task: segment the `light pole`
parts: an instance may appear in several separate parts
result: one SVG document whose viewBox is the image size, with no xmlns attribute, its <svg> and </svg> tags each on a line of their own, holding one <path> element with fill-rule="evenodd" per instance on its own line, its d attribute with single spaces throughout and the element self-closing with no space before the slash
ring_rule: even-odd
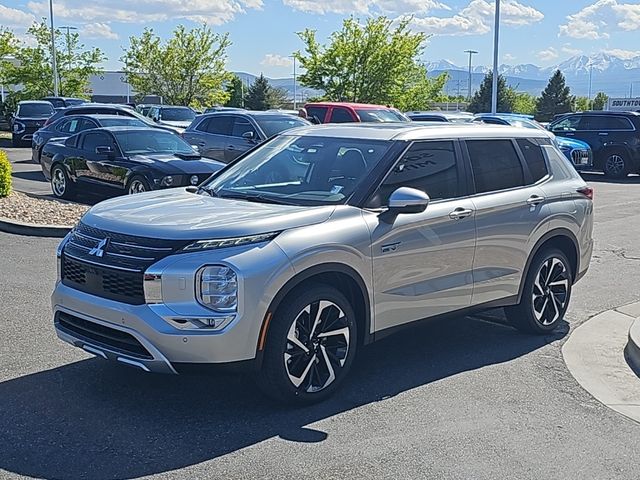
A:
<svg viewBox="0 0 640 480">
<path fill-rule="evenodd" d="M 297 86 L 296 65 L 296 58 L 294 54 L 289 57 L 293 59 L 293 83 L 294 81 L 293 90 L 293 109 L 297 111 Z"/>
<path fill-rule="evenodd" d="M 53 12 L 53 0 L 49 0 L 50 19 L 51 37 L 51 46 L 52 62 L 52 66 L 54 86 L 54 96 L 58 96 L 59 92 L 59 81 L 58 77 L 56 57 L 55 40 L 54 21 Z"/>
<path fill-rule="evenodd" d="M 61 26 L 60 29 L 66 29 L 66 41 L 67 45 L 68 55 L 67 69 L 71 71 L 71 47 L 70 30 L 77 30 L 77 27 L 69 26 Z"/>
<path fill-rule="evenodd" d="M 468 71 L 468 82 L 469 80 L 468 89 L 468 99 L 469 103 L 471 101 L 472 89 L 472 57 L 473 55 L 478 53 L 478 51 L 472 50 L 464 50 L 466 51 L 464 52 L 469 54 Z"/>
<path fill-rule="evenodd" d="M 588 109 L 591 110 L 591 104 L 592 88 L 592 84 L 593 64 L 589 63 L 589 77 L 588 98 Z"/>
<path fill-rule="evenodd" d="M 499 32 L 500 10 L 500 0 L 496 0 L 495 5 L 494 37 L 493 56 L 492 92 L 492 101 L 491 106 L 493 114 L 497 113 L 498 97 L 498 62 Z"/>
</svg>

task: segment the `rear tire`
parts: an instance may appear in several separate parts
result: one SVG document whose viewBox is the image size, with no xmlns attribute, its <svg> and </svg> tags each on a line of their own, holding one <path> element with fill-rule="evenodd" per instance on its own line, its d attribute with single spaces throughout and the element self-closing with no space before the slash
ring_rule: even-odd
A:
<svg viewBox="0 0 640 480">
<path fill-rule="evenodd" d="M 50 174 L 51 178 L 50 182 L 52 191 L 55 197 L 65 199 L 70 199 L 74 198 L 76 193 L 74 184 L 68 175 L 63 165 L 58 163 L 53 165 Z"/>
<path fill-rule="evenodd" d="M 617 151 L 610 151 L 605 153 L 603 163 L 603 171 L 608 178 L 617 179 L 625 178 L 630 172 L 630 165 L 627 154 L 624 152 L 615 150 Z"/>
<path fill-rule="evenodd" d="M 355 314 L 350 302 L 338 289 L 322 284 L 313 284 L 296 289 L 287 295 L 280 308 L 276 311 L 268 328 L 261 373 L 257 377 L 258 386 L 270 397 L 280 402 L 302 405 L 315 403 L 325 399 L 334 393 L 348 373 L 356 353 L 357 337 Z"/>
<path fill-rule="evenodd" d="M 552 248 L 537 253 L 530 265 L 523 289 L 520 304 L 504 309 L 508 320 L 515 328 L 523 332 L 537 334 L 546 334 L 558 327 L 569 305 L 573 280 L 573 274 L 570 263 L 566 255 L 560 250 Z"/>
</svg>

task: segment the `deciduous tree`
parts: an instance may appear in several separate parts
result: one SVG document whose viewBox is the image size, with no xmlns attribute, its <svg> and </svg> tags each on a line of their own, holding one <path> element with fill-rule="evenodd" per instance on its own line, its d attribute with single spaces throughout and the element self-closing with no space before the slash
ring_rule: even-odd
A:
<svg viewBox="0 0 640 480">
<path fill-rule="evenodd" d="M 603 92 L 599 92 L 595 97 L 593 101 L 593 107 L 592 105 L 593 110 L 604 110 L 604 109 L 608 102 L 609 97 Z"/>
<path fill-rule="evenodd" d="M 305 46 L 305 51 L 294 54 L 305 72 L 299 78 L 302 85 L 324 91 L 327 100 L 390 104 L 402 108 L 425 108 L 429 101 L 441 98 L 446 76 L 433 80 L 427 77 L 425 67 L 418 62 L 428 38 L 422 33 L 415 33 L 409 30 L 407 18 L 396 23 L 383 16 L 376 18 L 370 18 L 363 24 L 353 17 L 344 20 L 341 30 L 334 32 L 325 46 L 318 41 L 315 30 L 308 29 L 298 33 Z"/>
<path fill-rule="evenodd" d="M 224 104 L 229 96 L 223 85 L 232 77 L 225 69 L 227 56 L 226 52 L 231 43 L 227 34 L 216 34 L 206 25 L 189 30 L 180 24 L 174 31 L 172 37 L 164 43 L 150 28 L 145 29 L 140 37 L 130 37 L 130 44 L 121 59 L 130 84 L 139 96 L 158 95 L 162 97 L 164 103 L 197 107 Z"/>
</svg>

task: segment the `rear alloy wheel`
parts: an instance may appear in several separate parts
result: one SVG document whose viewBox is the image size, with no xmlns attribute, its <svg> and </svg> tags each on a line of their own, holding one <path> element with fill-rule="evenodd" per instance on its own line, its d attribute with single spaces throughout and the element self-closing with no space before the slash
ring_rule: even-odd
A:
<svg viewBox="0 0 640 480">
<path fill-rule="evenodd" d="M 554 248 L 537 255 L 529 269 L 520 304 L 516 306 L 506 308 L 505 311 L 511 323 L 518 329 L 525 332 L 542 334 L 547 333 L 555 329 L 562 319 L 568 307 L 571 293 L 572 279 L 570 264 L 563 252 Z"/>
<path fill-rule="evenodd" d="M 603 167 L 603 170 L 606 176 L 617 179 L 626 177 L 629 172 L 629 167 L 624 155 L 622 152 L 611 152 L 606 155 Z"/>
<path fill-rule="evenodd" d="M 148 183 L 144 178 L 139 176 L 134 176 L 129 182 L 127 189 L 127 194 L 134 194 L 143 193 L 151 190 L 151 189 Z"/>
<path fill-rule="evenodd" d="M 281 311 L 277 312 L 269 329 L 262 373 L 258 378 L 261 388 L 270 396 L 280 401 L 300 403 L 314 403 L 331 395 L 348 372 L 355 354 L 357 334 L 353 309 L 346 298 L 337 290 L 329 286 L 319 285 L 309 289 L 299 290 L 286 297 L 292 301 Z"/>
<path fill-rule="evenodd" d="M 57 164 L 51 168 L 51 178 L 50 182 L 52 191 L 55 197 L 59 198 L 68 199 L 73 198 L 75 193 L 73 184 L 66 172 L 64 166 Z"/>
</svg>

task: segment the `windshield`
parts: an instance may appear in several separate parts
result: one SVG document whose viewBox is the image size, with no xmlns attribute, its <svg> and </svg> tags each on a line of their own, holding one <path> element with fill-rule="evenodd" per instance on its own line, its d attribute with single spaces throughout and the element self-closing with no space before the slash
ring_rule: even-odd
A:
<svg viewBox="0 0 640 480">
<path fill-rule="evenodd" d="M 192 121 L 196 115 L 194 111 L 188 108 L 163 108 L 161 111 L 161 119 L 167 121 Z"/>
<path fill-rule="evenodd" d="M 161 130 L 151 131 L 145 131 L 138 130 L 134 131 L 123 131 L 113 132 L 121 149 L 126 156 L 131 155 L 155 153 L 182 154 L 183 155 L 199 155 L 182 138 L 173 133 Z"/>
<path fill-rule="evenodd" d="M 309 125 L 311 124 L 302 118 L 295 117 L 292 115 L 256 115 L 254 118 L 267 137 L 268 138 L 289 129 Z"/>
<path fill-rule="evenodd" d="M 122 116 L 112 118 L 104 119 L 100 119 L 99 122 L 103 127 L 120 126 L 124 126 L 145 127 L 149 124 L 135 118 L 126 117 Z"/>
<path fill-rule="evenodd" d="M 26 104 L 21 104 L 18 106 L 17 117 L 47 117 L 51 116 L 54 112 L 53 105 L 46 103 L 30 103 Z"/>
<path fill-rule="evenodd" d="M 232 165 L 204 186 L 203 190 L 214 196 L 230 198 L 241 198 L 254 201 L 300 205 L 327 205 L 344 203 L 381 159 L 392 143 L 385 141 L 308 136 L 282 135 L 258 148 L 238 162 Z"/>
<path fill-rule="evenodd" d="M 404 122 L 409 120 L 408 118 L 399 112 L 392 109 L 356 109 L 357 114 L 360 118 L 361 122 L 396 122 L 400 121 Z"/>
<path fill-rule="evenodd" d="M 511 123 L 512 126 L 520 127 L 525 128 L 543 130 L 547 131 L 546 130 L 543 126 L 538 123 L 534 121 L 528 120 L 523 120 L 517 119 L 519 120 L 512 120 Z"/>
</svg>

